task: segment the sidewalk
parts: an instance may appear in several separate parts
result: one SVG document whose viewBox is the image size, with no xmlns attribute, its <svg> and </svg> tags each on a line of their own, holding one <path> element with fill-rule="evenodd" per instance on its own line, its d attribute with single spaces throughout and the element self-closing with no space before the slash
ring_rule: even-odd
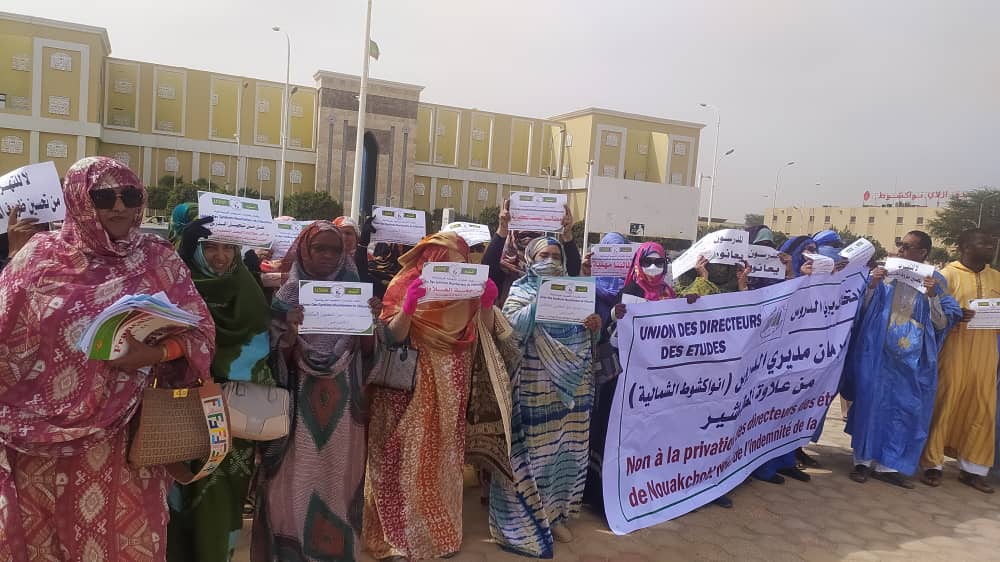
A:
<svg viewBox="0 0 1000 562">
<path fill-rule="evenodd" d="M 576 539 L 572 544 L 557 544 L 555 561 L 564 562 L 637 562 L 671 560 L 747 560 L 776 561 L 877 560 L 1000 560 L 1000 494 L 986 495 L 958 483 L 955 462 L 946 464 L 944 483 L 935 490 L 917 482 L 915 490 L 905 490 L 874 480 L 862 485 L 853 482 L 847 476 L 852 467 L 848 436 L 844 432 L 838 403 L 831 408 L 821 442 L 806 449 L 823 465 L 821 469 L 809 470 L 813 482 L 801 483 L 790 479 L 780 486 L 752 480 L 730 492 L 736 506 L 730 510 L 708 506 L 666 523 L 625 536 L 614 536 L 600 519 L 587 511 L 571 527 Z M 461 553 L 451 560 L 455 562 L 523 562 L 530 559 L 501 551 L 489 538 L 487 510 L 480 505 L 477 488 L 467 488 L 465 500 L 465 539 Z M 249 560 L 245 547 L 234 558 L 238 562 Z"/>
</svg>

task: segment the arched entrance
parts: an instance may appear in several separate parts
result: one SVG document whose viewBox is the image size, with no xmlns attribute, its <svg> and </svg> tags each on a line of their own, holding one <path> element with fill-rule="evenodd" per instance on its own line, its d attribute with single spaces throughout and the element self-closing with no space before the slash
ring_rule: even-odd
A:
<svg viewBox="0 0 1000 562">
<path fill-rule="evenodd" d="M 363 140 L 362 166 L 361 217 L 363 221 L 371 215 L 372 206 L 374 206 L 377 189 L 377 179 L 379 148 L 378 143 L 374 135 L 370 132 L 366 130 Z"/>
</svg>

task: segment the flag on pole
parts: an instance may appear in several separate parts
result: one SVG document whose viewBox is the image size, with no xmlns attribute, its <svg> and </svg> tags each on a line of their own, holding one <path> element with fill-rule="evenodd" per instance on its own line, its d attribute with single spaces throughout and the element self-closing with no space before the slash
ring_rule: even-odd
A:
<svg viewBox="0 0 1000 562">
<path fill-rule="evenodd" d="M 374 40 L 369 39 L 370 44 L 369 47 L 369 54 L 372 59 L 379 60 L 379 48 L 377 44 Z"/>
</svg>

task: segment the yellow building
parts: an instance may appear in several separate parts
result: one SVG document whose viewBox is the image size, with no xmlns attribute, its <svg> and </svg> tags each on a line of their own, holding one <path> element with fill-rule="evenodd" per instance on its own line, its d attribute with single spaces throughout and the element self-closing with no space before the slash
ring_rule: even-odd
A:
<svg viewBox="0 0 1000 562">
<path fill-rule="evenodd" d="M 774 230 L 791 235 L 813 234 L 826 229 L 846 230 L 857 235 L 878 240 L 890 253 L 897 242 L 910 231 L 919 230 L 929 233 L 928 224 L 942 209 L 935 207 L 909 206 L 882 206 L 840 207 L 824 206 L 822 207 L 793 207 L 776 209 L 765 223 Z M 940 241 L 934 240 L 935 245 L 939 245 Z"/>
<path fill-rule="evenodd" d="M 43 160 L 54 160 L 61 174 L 78 158 L 96 154 L 114 157 L 129 165 L 147 185 L 175 181 L 209 180 L 225 191 L 248 188 L 273 197 L 278 186 L 284 83 L 113 57 L 105 29 L 0 12 L 0 171 Z M 422 86 L 374 79 L 369 81 L 365 143 L 376 162 L 367 171 L 376 186 L 369 203 L 433 210 L 447 207 L 474 218 L 485 208 L 499 206 L 511 191 L 558 190 L 567 193 L 575 217 L 583 218 L 589 168 L 614 190 L 618 180 L 694 188 L 701 124 L 592 108 L 549 118 L 520 116 L 421 102 Z M 285 194 L 322 190 L 343 203 L 351 200 L 360 78 L 351 75 L 319 70 L 314 86 L 294 85 L 288 110 L 289 126 Z"/>
</svg>

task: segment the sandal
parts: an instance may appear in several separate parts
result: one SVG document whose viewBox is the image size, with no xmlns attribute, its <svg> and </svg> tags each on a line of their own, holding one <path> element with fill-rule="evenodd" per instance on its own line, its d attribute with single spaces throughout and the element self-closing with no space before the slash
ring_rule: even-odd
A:
<svg viewBox="0 0 1000 562">
<path fill-rule="evenodd" d="M 910 480 L 898 472 L 885 472 L 875 471 L 870 475 L 876 479 L 887 483 L 896 486 L 906 489 L 913 489 L 915 486 Z"/>
<path fill-rule="evenodd" d="M 859 464 L 855 465 L 854 469 L 849 475 L 850 479 L 858 483 L 867 483 L 871 470 L 867 465 Z"/>
<path fill-rule="evenodd" d="M 940 469 L 927 469 L 921 478 L 921 482 L 930 487 L 936 487 L 940 486 L 942 480 L 943 474 Z"/>
<path fill-rule="evenodd" d="M 804 482 L 811 482 L 811 476 L 803 471 L 797 468 L 787 468 L 777 471 L 781 474 L 799 481 Z"/>
<path fill-rule="evenodd" d="M 981 492 L 989 494 L 994 493 L 994 488 L 988 484 L 983 476 L 973 474 L 965 471 L 961 471 L 959 477 L 959 481 Z"/>
</svg>

